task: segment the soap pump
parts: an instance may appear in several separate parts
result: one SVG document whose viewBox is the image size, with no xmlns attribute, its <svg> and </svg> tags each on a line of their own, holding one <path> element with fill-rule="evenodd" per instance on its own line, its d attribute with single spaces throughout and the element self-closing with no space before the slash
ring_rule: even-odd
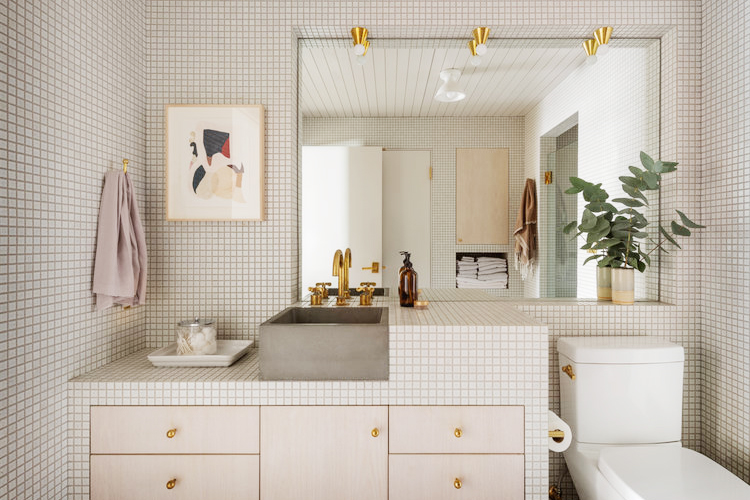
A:
<svg viewBox="0 0 750 500">
<path fill-rule="evenodd" d="M 414 303 L 417 298 L 418 291 L 417 286 L 417 273 L 413 268 L 410 258 L 410 253 L 406 251 L 401 251 L 400 254 L 404 255 L 404 260 L 403 265 L 399 271 L 399 283 L 398 287 L 400 304 L 403 307 L 414 307 Z"/>
</svg>

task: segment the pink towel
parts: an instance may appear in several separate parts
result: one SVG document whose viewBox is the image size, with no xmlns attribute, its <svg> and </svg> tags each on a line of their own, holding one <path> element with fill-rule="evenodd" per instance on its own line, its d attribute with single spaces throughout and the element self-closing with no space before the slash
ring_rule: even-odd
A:
<svg viewBox="0 0 750 500">
<path fill-rule="evenodd" d="M 119 171 L 110 171 L 105 174 L 104 186 L 101 199 L 93 280 L 93 291 L 96 295 L 97 311 L 115 304 L 126 306 L 133 306 L 145 303 L 146 285 L 147 257 L 144 232 L 137 208 L 133 184 L 126 173 Z"/>
</svg>

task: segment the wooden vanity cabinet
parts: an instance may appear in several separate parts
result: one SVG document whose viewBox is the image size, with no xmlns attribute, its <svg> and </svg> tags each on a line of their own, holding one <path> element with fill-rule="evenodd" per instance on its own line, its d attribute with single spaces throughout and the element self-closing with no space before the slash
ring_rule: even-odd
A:
<svg viewBox="0 0 750 500">
<path fill-rule="evenodd" d="M 524 499 L 524 408 L 520 406 L 410 406 L 406 407 L 390 407 L 389 500 L 412 500 L 425 499 L 520 500 Z"/>
<path fill-rule="evenodd" d="M 293 499 L 320 500 L 386 500 L 388 493 L 388 406 L 263 406 L 261 410 L 261 500 L 286 500 Z"/>
<path fill-rule="evenodd" d="M 91 423 L 90 492 L 92 500 L 162 499 L 199 500 L 210 498 L 254 500 L 259 498 L 259 407 L 242 406 L 208 407 L 95 406 L 91 408 Z"/>
</svg>

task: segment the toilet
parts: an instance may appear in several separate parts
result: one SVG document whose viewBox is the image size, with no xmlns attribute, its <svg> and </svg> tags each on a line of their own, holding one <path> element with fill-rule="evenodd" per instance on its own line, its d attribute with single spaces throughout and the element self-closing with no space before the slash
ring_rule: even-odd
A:
<svg viewBox="0 0 750 500">
<path fill-rule="evenodd" d="M 681 346 L 653 337 L 568 337 L 559 339 L 557 346 L 561 370 L 560 375 L 561 418 L 571 426 L 573 441 L 563 455 L 581 500 L 722 500 L 750 499 L 750 486 L 733 474 L 705 456 L 681 446 L 683 368 L 684 352 Z"/>
</svg>

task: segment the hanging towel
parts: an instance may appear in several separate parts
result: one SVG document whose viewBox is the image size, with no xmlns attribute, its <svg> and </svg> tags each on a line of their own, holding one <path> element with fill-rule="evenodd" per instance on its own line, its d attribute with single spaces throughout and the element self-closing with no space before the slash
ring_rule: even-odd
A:
<svg viewBox="0 0 750 500">
<path fill-rule="evenodd" d="M 126 306 L 133 306 L 145 303 L 146 285 L 147 257 L 145 242 L 145 235 L 137 207 L 133 185 L 127 174 L 121 171 L 111 171 L 106 173 L 100 206 L 93 283 L 93 291 L 96 295 L 97 311 L 115 304 Z"/>
<path fill-rule="evenodd" d="M 537 220 L 535 181 L 529 178 L 526 181 L 514 230 L 515 248 L 515 267 L 519 270 L 522 280 L 533 275 L 537 252 L 537 230 L 536 226 Z"/>
</svg>

